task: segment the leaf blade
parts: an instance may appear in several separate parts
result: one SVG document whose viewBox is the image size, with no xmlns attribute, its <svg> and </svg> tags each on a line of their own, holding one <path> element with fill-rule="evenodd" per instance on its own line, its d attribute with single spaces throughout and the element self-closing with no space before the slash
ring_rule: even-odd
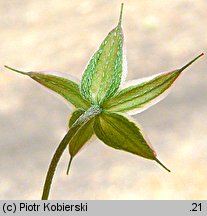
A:
<svg viewBox="0 0 207 216">
<path fill-rule="evenodd" d="M 64 77 L 61 77 L 53 74 L 53 72 L 23 72 L 12 68 L 8 66 L 5 66 L 6 68 L 22 74 L 28 76 L 40 84 L 49 89 L 55 92 L 60 95 L 73 105 L 74 107 L 78 108 L 82 108 L 86 110 L 90 107 L 90 103 L 83 98 L 80 92 L 80 88 L 78 84 L 75 82 Z"/>
<path fill-rule="evenodd" d="M 144 134 L 140 126 L 138 127 L 134 122 L 130 121 L 125 117 L 116 113 L 104 111 L 95 117 L 94 128 L 95 133 L 99 139 L 109 146 L 116 149 L 125 151 L 145 158 L 156 161 L 160 165 L 169 172 L 171 171 L 157 159 L 156 154 L 150 143 L 148 139 Z"/>
<path fill-rule="evenodd" d="M 94 119 L 92 118 L 87 122 L 78 130 L 77 131 L 72 138 L 69 143 L 69 151 L 71 156 L 74 157 L 84 145 L 92 136 L 94 133 L 93 127 Z M 70 129 L 76 122 L 81 116 L 86 115 L 84 110 L 79 109 L 75 111 L 74 111 L 70 119 L 69 124 Z"/>
<path fill-rule="evenodd" d="M 66 173 L 68 175 L 72 161 L 74 157 L 88 140 L 90 139 L 93 134 L 94 130 L 93 131 L 94 117 L 97 115 L 101 112 L 100 108 L 97 106 L 92 106 L 86 111 L 82 114 L 80 115 L 76 121 L 74 121 L 77 116 L 77 112 L 71 121 L 71 124 L 73 120 L 74 122 L 69 131 L 78 125 L 80 125 L 82 126 L 78 128 L 70 139 L 69 142 L 69 147 L 70 159 L 68 165 L 68 167 Z"/>
<path fill-rule="evenodd" d="M 106 112 L 103 112 L 95 118 L 94 129 L 95 132 L 98 138 L 104 142 L 107 145 L 116 149 L 123 150 L 140 156 L 145 158 L 154 160 L 156 156 L 156 154 L 154 151 L 147 142 L 142 133 L 140 129 L 132 122 L 123 116 L 116 113 L 108 112 L 104 111 Z"/>
<path fill-rule="evenodd" d="M 66 173 L 68 175 L 72 161 L 74 157 L 88 140 L 90 139 L 93 134 L 93 127 L 94 117 L 100 113 L 101 111 L 101 109 L 97 106 L 92 106 L 86 111 L 78 117 L 77 112 L 74 116 L 72 121 L 71 119 L 71 123 L 74 121 L 69 130 L 69 131 L 74 129 L 72 128 L 75 128 L 75 130 L 73 134 L 68 141 L 69 147 L 70 159 L 68 165 L 68 167 Z M 74 119 L 77 118 L 77 120 Z"/>
<path fill-rule="evenodd" d="M 123 38 L 121 25 L 121 21 L 123 5 L 122 3 L 119 22 L 117 27 L 112 30 L 104 40 L 100 46 L 98 50 L 92 57 L 84 72 L 82 79 L 81 86 L 81 92 L 85 99 L 90 101 L 95 104 L 101 104 L 105 98 L 110 98 L 115 94 L 118 89 L 123 78 L 124 74 L 122 74 L 123 69 L 122 66 L 126 60 L 123 56 Z"/>
<path fill-rule="evenodd" d="M 103 106 L 106 109 L 113 112 L 121 112 L 131 114 L 136 114 L 148 108 L 163 99 L 169 92 L 170 88 L 172 85 L 182 72 L 182 71 L 190 65 L 196 60 L 204 54 L 201 54 L 187 64 L 183 67 L 174 71 L 162 73 L 155 75 L 150 78 L 146 78 L 143 82 L 138 81 L 134 83 L 134 85 L 127 87 L 122 90 L 112 98 L 111 98 L 104 103 Z"/>
</svg>

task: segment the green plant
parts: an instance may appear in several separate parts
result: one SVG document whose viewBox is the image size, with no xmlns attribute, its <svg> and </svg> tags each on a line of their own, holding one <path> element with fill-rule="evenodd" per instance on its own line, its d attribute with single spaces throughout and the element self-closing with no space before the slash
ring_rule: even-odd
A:
<svg viewBox="0 0 207 216">
<path fill-rule="evenodd" d="M 48 170 L 42 195 L 42 199 L 48 199 L 49 194 L 54 173 L 60 158 L 67 146 L 69 147 L 70 158 L 67 173 L 68 174 L 72 160 L 83 146 L 91 137 L 94 134 L 107 145 L 116 149 L 123 150 L 145 158 L 155 161 L 169 171 L 157 158 L 156 154 L 147 140 L 139 126 L 131 120 L 128 119 L 124 114 L 132 115 L 139 113 L 155 104 L 165 97 L 172 85 L 182 72 L 186 68 L 204 54 L 202 53 L 183 67 L 170 72 L 161 73 L 148 78 L 137 80 L 124 84 L 126 73 L 127 71 L 122 29 L 121 25 L 122 19 L 123 4 L 122 3 L 120 16 L 118 24 L 107 36 L 102 43 L 89 62 L 84 72 L 80 85 L 70 80 L 52 73 L 32 72 L 24 72 L 5 66 L 7 68 L 29 77 L 64 97 L 75 109 L 69 121 L 69 130 L 59 145 L 52 159 Z"/>
</svg>

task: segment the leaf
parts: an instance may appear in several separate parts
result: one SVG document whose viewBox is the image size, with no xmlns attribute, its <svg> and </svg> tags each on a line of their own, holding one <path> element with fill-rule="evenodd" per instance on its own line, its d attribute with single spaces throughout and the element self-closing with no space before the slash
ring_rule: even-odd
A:
<svg viewBox="0 0 207 216">
<path fill-rule="evenodd" d="M 91 118 L 88 122 L 83 125 L 74 135 L 70 141 L 69 144 L 69 150 L 71 157 L 74 157 L 88 140 L 91 138 L 94 132 L 93 128 L 94 118 Z M 77 121 L 84 116 L 90 115 L 85 112 L 90 112 L 88 111 L 84 111 L 79 109 L 75 111 L 74 111 L 70 119 L 69 124 L 70 129 L 76 122 Z"/>
<path fill-rule="evenodd" d="M 146 109 L 155 104 L 164 98 L 169 92 L 170 88 L 177 78 L 178 78 L 182 71 L 204 54 L 201 54 L 180 69 L 175 70 L 170 72 L 161 73 L 152 77 L 146 78 L 141 80 L 135 81 L 134 84 L 122 90 L 117 94 L 113 97 L 108 100 L 103 104 L 103 108 L 113 112 L 126 112 L 129 114 L 136 114 Z"/>
<path fill-rule="evenodd" d="M 30 77 L 34 80 L 53 91 L 57 93 L 63 97 L 74 106 L 77 108 L 82 108 L 86 110 L 90 107 L 90 103 L 84 99 L 81 95 L 79 88 L 79 85 L 75 82 L 66 78 L 55 75 L 52 74 L 55 72 L 23 72 L 12 68 L 7 66 L 4 66 L 7 68 L 14 71 Z"/>
<path fill-rule="evenodd" d="M 96 116 L 95 122 L 94 125 L 94 130 L 98 138 L 104 142 L 106 144 L 116 149 L 118 149 L 126 151 L 143 157 L 149 159 L 153 159 L 157 156 L 156 155 L 154 151 L 146 141 L 140 129 L 132 122 L 131 122 L 126 118 L 121 115 L 115 113 L 107 112 L 102 112 L 100 115 Z"/>
<path fill-rule="evenodd" d="M 93 133 L 93 127 L 94 119 L 91 119 L 83 126 L 79 129 L 70 141 L 69 144 L 69 151 L 71 156 L 74 157 L 80 150 L 87 141 L 92 137 Z"/>
<path fill-rule="evenodd" d="M 117 27 L 112 30 L 104 40 L 89 62 L 86 68 L 82 78 L 81 88 L 81 92 L 85 99 L 89 100 L 94 104 L 101 104 L 105 99 L 113 96 L 118 89 L 122 80 L 124 75 L 123 73 L 123 67 L 125 59 L 123 56 L 123 38 L 121 24 L 123 4 L 122 4 L 119 22 Z"/>
<path fill-rule="evenodd" d="M 99 107 L 97 106 L 93 106 L 91 107 L 81 115 L 78 118 L 72 125 L 69 130 L 73 130 L 74 127 L 75 129 L 72 135 L 68 140 L 69 146 L 69 152 L 71 156 L 68 166 L 67 173 L 68 174 L 70 167 L 72 161 L 74 157 L 82 147 L 85 143 L 87 141 L 90 139 L 93 133 L 93 125 L 94 117 L 100 113 L 101 111 Z"/>
<path fill-rule="evenodd" d="M 170 171 L 156 158 L 156 154 L 147 140 L 146 136 L 145 136 L 140 128 L 134 123 L 128 120 L 128 119 L 121 115 L 114 113 L 105 111 L 95 117 L 94 130 L 98 138 L 104 142 L 107 145 L 113 148 L 126 151 L 137 155 L 145 158 L 157 161 L 157 162 L 167 170 Z"/>
</svg>

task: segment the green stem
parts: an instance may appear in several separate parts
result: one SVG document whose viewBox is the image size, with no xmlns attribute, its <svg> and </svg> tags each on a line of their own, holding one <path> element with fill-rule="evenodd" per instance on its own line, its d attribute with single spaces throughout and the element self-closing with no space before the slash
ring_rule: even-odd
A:
<svg viewBox="0 0 207 216">
<path fill-rule="evenodd" d="M 42 200 L 47 200 L 49 195 L 50 190 L 53 178 L 57 165 L 62 155 L 68 144 L 68 138 L 69 140 L 71 135 L 71 131 L 70 129 L 63 139 L 59 145 L 51 161 L 47 174 L 45 182 L 42 196 Z"/>
<path fill-rule="evenodd" d="M 85 113 L 80 116 L 72 126 L 64 137 L 63 139 L 56 150 L 50 163 L 46 178 L 43 190 L 42 199 L 42 200 L 46 200 L 48 199 L 54 174 L 58 163 L 63 153 L 73 136 L 77 131 L 89 121 L 101 112 L 101 110 L 100 108 L 96 106 L 92 106 L 92 107 L 88 109 Z M 69 169 L 71 164 L 71 163 L 74 155 L 72 155 L 69 164 Z"/>
</svg>

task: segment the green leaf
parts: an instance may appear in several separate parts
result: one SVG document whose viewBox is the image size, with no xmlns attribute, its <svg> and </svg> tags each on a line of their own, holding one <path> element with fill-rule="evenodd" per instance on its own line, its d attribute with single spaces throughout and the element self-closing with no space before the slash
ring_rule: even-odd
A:
<svg viewBox="0 0 207 216">
<path fill-rule="evenodd" d="M 74 157 L 79 151 L 88 140 L 92 137 L 93 133 L 93 127 L 94 119 L 91 119 L 83 126 L 79 129 L 70 141 L 69 144 L 69 151 L 71 156 Z"/>
<path fill-rule="evenodd" d="M 104 111 L 100 115 L 96 116 L 94 126 L 94 130 L 98 138 L 104 142 L 107 145 L 116 149 L 123 150 L 140 156 L 145 158 L 154 160 L 156 156 L 155 152 L 154 151 L 147 142 L 140 128 L 139 128 L 132 122 L 123 116 L 115 113 L 108 112 Z"/>
<path fill-rule="evenodd" d="M 71 156 L 68 166 L 67 173 L 68 174 L 72 160 L 74 157 L 88 140 L 90 139 L 93 134 L 93 129 L 94 117 L 100 113 L 101 111 L 99 107 L 97 106 L 93 106 L 90 108 L 77 118 L 77 120 L 76 121 L 74 117 L 73 120 L 71 122 L 75 120 L 75 121 L 70 128 L 70 130 L 74 128 L 76 128 L 76 129 L 68 141 L 69 143 L 69 152 Z M 76 113 L 73 115 L 77 117 Z"/>
<path fill-rule="evenodd" d="M 93 127 L 94 119 L 92 119 L 86 123 L 74 136 L 71 140 L 69 144 L 70 152 L 73 156 L 78 153 L 78 152 L 83 146 L 92 136 L 94 133 Z M 76 109 L 72 114 L 69 121 L 69 127 L 70 129 L 73 125 L 81 115 L 84 115 L 85 111 L 81 109 Z"/>
<path fill-rule="evenodd" d="M 121 21 L 123 4 L 122 5 L 118 26 L 111 31 L 102 43 L 99 48 L 92 57 L 87 66 L 83 75 L 82 79 L 81 88 L 81 92 L 85 99 L 89 100 L 94 104 L 101 104 L 106 98 L 110 98 L 115 94 L 119 87 L 123 77 L 123 66 L 125 59 L 123 56 L 123 38 L 121 25 Z"/>
<path fill-rule="evenodd" d="M 178 78 L 182 71 L 204 54 L 201 54 L 190 62 L 180 69 L 175 70 L 171 72 L 163 73 L 156 75 L 152 77 L 139 80 L 134 82 L 134 84 L 122 90 L 117 94 L 113 97 L 108 100 L 103 104 L 103 108 L 113 112 L 126 112 L 129 114 L 135 114 L 140 112 L 155 104 L 164 98 L 169 92 L 170 88 L 177 78 Z"/>
<path fill-rule="evenodd" d="M 81 108 L 86 110 L 90 107 L 90 103 L 84 99 L 81 95 L 79 87 L 79 85 L 75 82 L 66 78 L 60 76 L 54 75 L 52 74 L 55 72 L 23 72 L 12 68 L 7 66 L 4 66 L 7 68 L 14 71 L 30 77 L 34 80 L 53 91 L 57 93 L 63 97 L 75 107 L 77 108 Z"/>
<path fill-rule="evenodd" d="M 163 165 L 156 157 L 156 153 L 155 152 L 152 148 L 150 144 L 140 127 L 138 127 L 135 123 L 128 120 L 128 119 L 121 115 L 115 113 L 107 112 L 106 111 L 96 116 L 94 126 L 94 130 L 98 138 L 104 142 L 107 145 L 113 148 L 121 150 L 132 153 L 145 158 L 148 159 L 154 160 L 158 163 L 164 168 L 168 171 L 170 172 L 170 170 Z"/>
<path fill-rule="evenodd" d="M 71 157 L 74 157 L 83 146 L 92 136 L 94 132 L 93 128 L 94 118 L 92 118 L 87 122 L 76 132 L 72 138 L 69 143 L 69 150 Z M 89 115 L 89 111 L 84 111 L 80 109 L 74 111 L 70 119 L 69 124 L 70 129 L 76 122 L 77 121 L 84 116 L 85 116 Z"/>
<path fill-rule="evenodd" d="M 170 171 L 156 158 L 156 154 L 155 152 L 147 141 L 147 139 L 144 135 L 141 129 L 134 123 L 128 120 L 128 119 L 121 115 L 115 113 L 107 112 L 105 111 L 95 117 L 94 130 L 98 138 L 104 142 L 107 145 L 113 148 L 129 152 L 148 159 L 154 160 L 160 164 L 162 166 L 168 171 Z"/>
</svg>

